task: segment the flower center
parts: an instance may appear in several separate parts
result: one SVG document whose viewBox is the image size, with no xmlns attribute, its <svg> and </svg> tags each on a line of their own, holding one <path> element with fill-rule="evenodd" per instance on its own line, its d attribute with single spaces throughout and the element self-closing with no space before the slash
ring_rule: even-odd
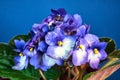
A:
<svg viewBox="0 0 120 80">
<path fill-rule="evenodd" d="M 78 49 L 83 49 L 84 46 L 82 45 L 77 46 L 80 48 Z"/>
<path fill-rule="evenodd" d="M 95 55 L 96 54 L 100 53 L 99 52 L 99 51 L 96 47 L 94 50 Z"/>
<path fill-rule="evenodd" d="M 58 46 L 62 46 L 63 44 L 63 42 L 62 41 L 58 41 Z"/>
<path fill-rule="evenodd" d="M 33 50 L 33 48 L 30 48 L 29 51 L 32 52 Z"/>
<path fill-rule="evenodd" d="M 21 52 L 20 51 L 19 56 L 23 56 L 23 53 Z"/>
</svg>

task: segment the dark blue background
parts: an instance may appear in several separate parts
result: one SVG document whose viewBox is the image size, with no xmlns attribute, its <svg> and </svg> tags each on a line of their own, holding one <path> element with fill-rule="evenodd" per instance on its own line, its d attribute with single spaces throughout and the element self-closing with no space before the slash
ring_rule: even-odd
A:
<svg viewBox="0 0 120 80">
<path fill-rule="evenodd" d="M 119 33 L 120 27 L 120 0 L 0 0 L 0 42 L 7 42 L 14 36 L 20 34 L 27 34 L 28 32 L 31 28 L 34 23 L 40 23 L 43 18 L 47 17 L 50 13 L 50 9 L 52 8 L 56 9 L 61 7 L 66 9 L 69 13 L 73 14 L 77 13 L 81 15 L 83 19 L 83 23 L 86 23 L 91 25 L 91 33 L 93 33 L 99 36 L 100 37 L 109 37 L 113 38 L 116 42 L 117 44 L 117 48 L 120 48 L 120 31 Z M 116 71 L 114 75 L 109 78 L 108 80 L 120 80 L 120 75 L 119 73 L 120 71 Z"/>
</svg>

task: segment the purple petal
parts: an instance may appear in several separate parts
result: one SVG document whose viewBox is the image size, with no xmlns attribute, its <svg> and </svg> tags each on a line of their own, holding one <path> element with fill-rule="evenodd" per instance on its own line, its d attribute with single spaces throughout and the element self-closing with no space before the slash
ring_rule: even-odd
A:
<svg viewBox="0 0 120 80">
<path fill-rule="evenodd" d="M 69 52 L 74 46 L 76 38 L 72 36 L 67 36 L 69 37 L 65 37 L 63 40 L 63 48 L 67 51 Z"/>
<path fill-rule="evenodd" d="M 101 50 L 105 50 L 105 49 L 107 45 L 107 43 L 105 42 L 93 42 L 92 46 L 91 47 L 92 49 L 96 48 L 100 51 Z"/>
<path fill-rule="evenodd" d="M 42 62 L 43 60 L 42 64 L 46 66 L 53 67 L 51 66 L 55 65 L 56 62 L 55 59 L 54 59 L 50 57 L 45 53 L 42 58 Z"/>
<path fill-rule="evenodd" d="M 63 58 L 65 55 L 65 49 L 61 47 L 57 46 L 49 46 L 47 50 L 47 53 L 46 54 L 56 59 L 61 58 Z"/>
<path fill-rule="evenodd" d="M 44 71 L 46 71 L 51 68 L 51 67 L 43 65 L 40 65 L 40 69 Z"/>
<path fill-rule="evenodd" d="M 46 25 L 45 24 L 42 28 L 43 33 L 44 32 L 48 32 L 49 30 L 48 26 Z"/>
<path fill-rule="evenodd" d="M 14 49 L 14 51 L 19 53 L 22 52 L 18 49 Z"/>
<path fill-rule="evenodd" d="M 50 23 L 48 22 L 52 21 L 52 16 L 49 16 L 43 20 L 42 23 Z"/>
<path fill-rule="evenodd" d="M 97 69 L 100 61 L 99 57 L 102 56 L 98 53 L 99 54 L 94 54 L 92 50 L 88 50 L 88 61 L 90 65 L 91 68 L 96 69 Z"/>
<path fill-rule="evenodd" d="M 46 52 L 48 46 L 44 41 L 40 41 L 42 42 L 39 42 L 38 46 L 38 50 L 43 51 L 41 52 Z"/>
<path fill-rule="evenodd" d="M 51 12 L 56 15 L 60 13 L 56 10 L 52 9 L 51 9 Z"/>
<path fill-rule="evenodd" d="M 25 66 L 28 67 L 25 65 L 29 63 L 26 63 L 26 58 L 28 57 L 24 56 L 20 56 L 22 57 L 16 57 L 15 60 L 17 60 L 16 63 L 16 65 L 12 67 L 12 69 L 19 70 L 21 70 L 25 68 Z"/>
<path fill-rule="evenodd" d="M 55 45 L 57 43 L 56 38 L 58 36 L 57 33 L 53 32 L 48 32 L 48 33 L 45 37 L 45 42 L 49 45 Z"/>
<path fill-rule="evenodd" d="M 65 22 L 69 20 L 70 19 L 72 19 L 72 15 L 68 14 L 66 14 L 63 21 Z"/>
<path fill-rule="evenodd" d="M 66 14 L 66 10 L 64 8 L 60 8 L 56 11 L 58 11 L 60 15 L 65 15 Z"/>
<path fill-rule="evenodd" d="M 80 38 L 78 44 L 77 42 L 77 46 L 82 45 L 86 48 L 88 47 L 88 43 L 87 42 L 84 38 Z"/>
<path fill-rule="evenodd" d="M 28 66 L 28 62 L 29 60 L 27 56 L 25 63 L 25 70 Z"/>
<path fill-rule="evenodd" d="M 19 62 L 21 57 L 20 56 L 16 56 L 14 59 L 14 62 L 17 63 Z"/>
<path fill-rule="evenodd" d="M 87 56 L 88 56 L 86 51 L 84 50 L 78 49 L 80 50 L 77 50 L 73 52 L 72 61 L 75 66 L 80 66 L 81 64 L 85 64 L 87 61 Z"/>
<path fill-rule="evenodd" d="M 24 55 L 32 57 L 33 56 L 38 52 L 34 49 L 33 51 L 28 51 L 30 50 L 26 48 L 23 52 Z"/>
<path fill-rule="evenodd" d="M 107 52 L 106 54 L 105 50 L 100 50 L 101 57 L 100 60 L 103 60 L 107 58 Z"/>
<path fill-rule="evenodd" d="M 40 24 L 33 24 L 32 29 L 32 31 L 36 34 L 39 30 Z"/>
<path fill-rule="evenodd" d="M 66 12 L 64 8 L 60 8 L 56 10 L 52 9 L 51 10 L 52 13 L 56 15 L 60 15 L 63 16 L 67 13 Z"/>
<path fill-rule="evenodd" d="M 99 58 L 93 56 L 90 60 L 89 63 L 91 68 L 96 69 L 98 69 L 99 62 L 100 62 Z"/>
<path fill-rule="evenodd" d="M 75 35 L 79 36 L 79 34 L 82 38 L 83 37 L 87 34 L 89 30 L 88 31 L 89 27 L 90 26 L 84 25 L 80 26 L 77 30 L 77 34 Z"/>
<path fill-rule="evenodd" d="M 74 17 L 77 22 L 78 25 L 76 26 L 80 26 L 82 23 L 82 19 L 80 15 L 76 14 L 75 13 Z"/>
<path fill-rule="evenodd" d="M 99 42 L 99 38 L 95 35 L 91 34 L 86 34 L 85 36 L 85 40 L 88 42 L 89 46 L 93 46 L 91 45 L 95 42 Z"/>
<path fill-rule="evenodd" d="M 39 53 L 31 57 L 30 62 L 31 65 L 35 67 L 35 69 L 39 68 L 41 61 L 42 57 Z"/>
<path fill-rule="evenodd" d="M 107 43 L 105 42 L 100 42 L 98 45 L 99 49 L 103 49 L 103 50 L 107 47 Z"/>
<path fill-rule="evenodd" d="M 17 65 L 16 63 L 16 65 L 12 67 L 12 69 L 17 70 L 23 70 L 24 69 L 24 65 L 21 66 L 19 62 Z"/>
<path fill-rule="evenodd" d="M 19 51 L 22 51 L 24 46 L 25 46 L 25 41 L 23 40 L 14 40 L 15 46 L 19 49 L 21 50 Z"/>
<path fill-rule="evenodd" d="M 56 64 L 61 66 L 62 64 L 63 66 L 64 60 L 60 59 L 59 59 L 57 61 L 56 59 Z"/>
</svg>

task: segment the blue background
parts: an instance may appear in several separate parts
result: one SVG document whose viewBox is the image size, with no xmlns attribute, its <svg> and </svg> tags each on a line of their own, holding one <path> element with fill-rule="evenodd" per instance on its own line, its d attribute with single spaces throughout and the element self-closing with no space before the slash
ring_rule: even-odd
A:
<svg viewBox="0 0 120 80">
<path fill-rule="evenodd" d="M 39 23 L 46 17 L 50 14 L 50 9 L 52 8 L 54 9 L 61 8 L 61 7 L 66 9 L 69 13 L 73 14 L 77 13 L 81 15 L 83 19 L 83 23 L 86 23 L 91 25 L 91 29 L 90 32 L 99 36 L 100 37 L 109 37 L 113 38 L 116 42 L 117 44 L 117 48 L 120 48 L 120 31 L 119 33 L 120 27 L 120 0 L 0 0 L 0 42 L 7 42 L 14 36 L 20 34 L 27 34 L 28 32 L 31 28 L 34 23 Z M 120 80 L 120 70 L 116 72 L 107 80 Z"/>
</svg>

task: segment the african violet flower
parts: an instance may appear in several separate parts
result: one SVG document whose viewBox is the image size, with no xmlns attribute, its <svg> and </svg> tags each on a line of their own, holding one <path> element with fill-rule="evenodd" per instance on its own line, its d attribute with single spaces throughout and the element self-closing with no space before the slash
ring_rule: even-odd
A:
<svg viewBox="0 0 120 80">
<path fill-rule="evenodd" d="M 24 49 L 23 54 L 30 57 L 31 57 L 37 53 L 36 48 L 37 47 L 30 47 L 28 46 Z"/>
<path fill-rule="evenodd" d="M 74 16 L 68 15 L 65 16 L 64 21 L 65 23 L 61 25 L 61 28 L 63 32 L 67 35 L 71 35 L 75 33 L 73 32 L 76 32 L 77 28 L 82 24 L 82 20 L 80 15 L 76 14 Z"/>
<path fill-rule="evenodd" d="M 55 59 L 49 56 L 45 53 L 44 54 L 40 52 L 39 51 L 36 55 L 32 56 L 30 60 L 30 64 L 36 68 L 34 69 L 38 69 L 39 68 L 43 70 L 43 71 L 47 71 L 47 69 L 49 69 L 56 64 L 61 65 L 63 64 L 63 60 L 61 59 Z"/>
<path fill-rule="evenodd" d="M 68 55 L 72 55 L 68 53 L 73 49 L 73 48 L 75 44 L 76 38 L 75 36 L 66 36 L 63 41 L 63 46 L 61 46 L 65 49 L 66 53 L 64 57 L 66 59 L 70 56 Z"/>
<path fill-rule="evenodd" d="M 95 42 L 99 42 L 99 38 L 95 35 L 91 34 L 86 34 L 84 37 L 84 38 L 87 42 L 89 46 L 93 46 L 91 45 Z"/>
<path fill-rule="evenodd" d="M 27 43 L 26 41 L 26 44 L 24 48 L 23 53 L 26 57 L 27 56 L 31 57 L 37 53 L 36 46 L 32 43 L 35 43 L 31 40 L 30 39 Z"/>
<path fill-rule="evenodd" d="M 15 45 L 17 49 L 14 50 L 19 53 L 19 56 L 16 56 L 14 59 L 14 60 L 16 64 L 16 65 L 11 68 L 18 70 L 21 70 L 25 68 L 27 68 L 28 64 L 28 57 L 24 55 L 22 51 L 23 51 L 25 45 L 25 41 L 23 40 L 14 40 Z"/>
<path fill-rule="evenodd" d="M 66 12 L 64 8 L 60 8 L 56 10 L 52 9 L 51 10 L 52 14 L 53 12 L 52 16 L 59 16 L 59 15 L 63 17 L 64 16 L 66 15 Z"/>
<path fill-rule="evenodd" d="M 41 52 L 37 52 L 37 54 L 33 55 L 30 59 L 30 64 L 36 68 L 34 69 L 38 69 L 40 66 L 40 64 L 42 60 L 42 53 Z"/>
<path fill-rule="evenodd" d="M 105 51 L 106 45 L 108 45 L 104 42 L 94 42 L 91 46 L 87 51 L 88 51 L 88 61 L 90 65 L 93 69 L 97 69 L 100 62 L 100 60 L 104 60 L 107 56 L 106 52 Z"/>
<path fill-rule="evenodd" d="M 63 19 L 66 14 L 67 14 L 65 10 L 66 9 L 60 8 L 57 10 L 51 9 L 52 14 L 50 15 L 41 22 L 44 23 L 48 25 L 49 29 L 50 30 L 54 30 L 55 26 L 59 26 L 62 22 L 63 24 Z"/>
<path fill-rule="evenodd" d="M 88 49 L 88 44 L 85 39 L 82 39 L 78 40 L 76 47 L 77 48 L 73 51 L 72 56 L 72 61 L 75 66 L 79 66 L 83 64 L 86 64 L 88 58 L 87 47 Z"/>
<path fill-rule="evenodd" d="M 79 37 L 84 38 L 87 33 L 88 35 L 90 27 L 89 26 L 85 24 L 86 25 L 81 25 L 78 29 L 77 27 L 76 37 L 81 36 Z"/>
<path fill-rule="evenodd" d="M 45 53 L 42 57 L 42 62 L 40 68 L 45 71 L 48 69 L 49 69 L 56 64 L 60 66 L 63 65 L 63 60 L 61 59 L 55 59 L 49 56 Z"/>
<path fill-rule="evenodd" d="M 39 32 L 36 33 L 33 38 L 27 41 L 26 45 L 25 46 L 23 53 L 25 55 L 30 57 L 32 57 L 33 55 L 37 54 L 37 51 L 39 49 L 38 46 L 35 45 L 38 45 L 38 44 L 41 45 L 40 41 L 41 42 L 41 39 L 43 39 L 41 38 L 41 34 Z M 41 47 L 41 46 L 40 47 Z"/>
<path fill-rule="evenodd" d="M 48 45 L 50 45 L 47 50 L 47 54 L 52 57 L 58 59 L 58 58 L 65 59 L 67 58 L 69 52 L 72 48 L 74 46 L 75 38 L 76 37 L 70 36 L 66 36 L 61 32 L 60 28 L 56 28 L 54 31 L 50 32 L 47 32 L 49 33 L 45 36 L 45 40 Z"/>
<path fill-rule="evenodd" d="M 40 37 L 44 36 L 46 32 L 47 33 L 49 30 L 49 28 L 47 24 L 43 23 L 41 24 L 35 24 L 33 25 L 31 30 L 30 33 L 32 37 L 34 37 L 36 33 L 37 35 L 38 33 L 42 36 L 38 36 Z"/>
<path fill-rule="evenodd" d="M 19 70 L 23 70 L 25 68 L 26 69 L 28 65 L 28 57 L 26 56 L 16 56 L 14 59 L 14 60 L 16 64 L 16 65 L 12 67 L 12 69 Z"/>
<path fill-rule="evenodd" d="M 46 71 L 56 64 L 60 66 L 61 65 L 63 65 L 64 61 L 67 61 L 72 55 L 72 62 L 74 66 L 80 66 L 83 64 L 89 63 L 90 65 L 93 69 L 97 69 L 99 64 L 100 60 L 104 60 L 107 56 L 106 52 L 105 51 L 106 43 L 102 42 L 100 42 L 98 37 L 95 35 L 89 33 L 89 31 L 90 27 L 87 25 L 86 24 L 82 25 L 82 21 L 81 16 L 77 14 L 73 15 L 73 16 L 67 13 L 63 8 L 56 9 L 58 10 L 51 9 L 52 14 L 51 14 L 46 18 L 39 24 L 34 24 L 30 32 L 32 38 L 25 43 L 23 40 L 15 40 L 15 44 L 17 48 L 17 49 L 14 50 L 19 53 L 19 56 L 15 57 L 16 66 L 13 66 L 13 69 L 21 70 L 28 67 L 27 66 L 29 61 L 28 60 L 29 57 L 30 63 L 33 67 L 34 66 L 35 69 L 40 69 L 44 71 Z"/>
<path fill-rule="evenodd" d="M 63 58 L 64 57 L 66 53 L 64 48 L 60 46 L 49 46 L 47 50 L 47 53 L 46 54 L 56 59 Z"/>
<path fill-rule="evenodd" d="M 61 29 L 60 28 L 56 28 L 55 30 L 47 33 L 45 37 L 45 42 L 49 45 L 57 45 L 59 41 L 62 41 L 65 37 L 61 31 Z"/>
<path fill-rule="evenodd" d="M 66 37 L 61 33 L 60 28 L 56 28 L 54 31 L 51 32 L 47 32 L 49 33 L 45 36 L 45 40 L 48 45 L 50 45 L 47 50 L 47 54 L 52 57 L 57 59 L 63 57 L 64 53 L 65 55 L 65 50 L 62 46 L 63 42 L 63 39 Z M 62 51 L 61 53 L 59 52 Z M 58 50 L 59 50 L 59 51 L 58 52 Z"/>
<path fill-rule="evenodd" d="M 20 53 L 21 52 L 24 50 L 25 42 L 24 40 L 14 40 L 14 43 L 16 47 L 16 49 L 14 49 L 15 51 Z"/>
</svg>

